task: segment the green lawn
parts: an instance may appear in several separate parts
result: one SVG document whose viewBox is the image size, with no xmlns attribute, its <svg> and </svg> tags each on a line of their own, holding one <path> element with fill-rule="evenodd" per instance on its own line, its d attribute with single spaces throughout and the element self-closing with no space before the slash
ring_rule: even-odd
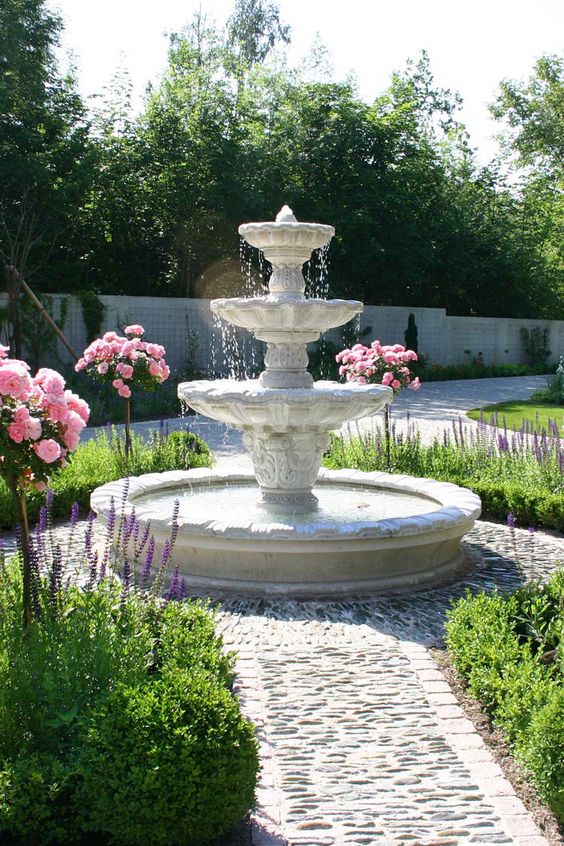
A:
<svg viewBox="0 0 564 846">
<path fill-rule="evenodd" d="M 508 428 L 516 431 L 520 430 L 524 419 L 528 422 L 529 431 L 536 431 L 540 434 L 543 429 L 550 433 L 553 424 L 548 421 L 555 421 L 558 425 L 561 437 L 564 437 L 564 406 L 555 404 L 543 403 L 533 400 L 510 401 L 486 406 L 482 408 L 472 409 L 466 413 L 472 420 L 479 420 L 481 413 L 486 423 L 493 423 L 502 426 L 506 424 Z M 496 417 L 496 421 L 491 419 Z"/>
</svg>

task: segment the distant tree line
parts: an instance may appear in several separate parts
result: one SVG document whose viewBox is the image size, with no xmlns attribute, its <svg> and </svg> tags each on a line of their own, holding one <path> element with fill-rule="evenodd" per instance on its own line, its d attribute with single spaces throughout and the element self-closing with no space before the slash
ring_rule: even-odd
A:
<svg viewBox="0 0 564 846">
<path fill-rule="evenodd" d="M 330 294 L 352 296 L 374 304 L 446 307 L 451 314 L 564 318 L 564 174 L 563 161 L 564 57 L 542 57 L 528 82 L 503 82 L 492 110 L 505 128 L 505 151 L 514 171 L 508 180 L 508 165 L 478 166 L 465 129 L 457 120 L 458 96 L 435 86 L 426 54 L 393 76 L 388 89 L 371 104 L 362 101 L 352 81 L 332 81 L 323 49 L 317 47 L 300 70 L 289 69 L 282 56 L 291 35 L 270 0 L 236 0 L 234 12 L 223 28 L 210 24 L 202 13 L 170 40 L 168 67 L 159 83 L 149 88 L 142 113 L 132 116 L 128 75 L 119 71 L 96 111 L 86 111 L 72 74 L 62 75 L 54 58 L 63 23 L 41 0 L 9 0 L 0 6 L 0 251 L 6 275 L 13 266 L 42 292 L 90 290 L 100 293 L 182 296 L 214 295 L 234 291 L 239 254 L 237 227 L 241 221 L 271 219 L 283 203 L 291 205 L 299 219 L 334 223 L 337 233 L 330 252 Z"/>
</svg>

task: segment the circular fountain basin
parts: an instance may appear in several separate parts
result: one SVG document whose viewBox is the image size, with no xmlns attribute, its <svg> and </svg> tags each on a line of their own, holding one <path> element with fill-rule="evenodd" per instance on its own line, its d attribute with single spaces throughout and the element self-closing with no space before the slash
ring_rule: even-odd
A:
<svg viewBox="0 0 564 846">
<path fill-rule="evenodd" d="M 266 513 L 253 504 L 258 490 L 253 473 L 225 473 L 201 469 L 144 475 L 130 480 L 125 512 L 133 510 L 143 525 L 150 524 L 158 552 L 170 535 L 174 500 L 180 500 L 179 527 L 173 560 L 193 591 L 258 596 L 328 597 L 420 586 L 453 577 L 465 569 L 465 553 L 459 542 L 480 514 L 480 500 L 474 493 L 454 485 L 426 479 L 346 470 L 321 472 L 314 490 L 319 500 L 319 510 L 311 514 Z M 123 479 L 94 490 L 91 506 L 103 523 L 107 522 L 112 497 L 117 504 L 122 499 Z"/>
</svg>

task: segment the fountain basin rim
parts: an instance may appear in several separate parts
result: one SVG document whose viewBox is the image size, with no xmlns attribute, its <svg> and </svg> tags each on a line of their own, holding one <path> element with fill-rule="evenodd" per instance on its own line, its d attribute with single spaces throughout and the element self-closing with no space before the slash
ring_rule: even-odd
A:
<svg viewBox="0 0 564 846">
<path fill-rule="evenodd" d="M 216 380 L 198 380 L 180 383 L 178 387 L 178 398 L 188 401 L 186 394 L 208 399 L 240 400 L 256 403 L 273 403 L 290 400 L 292 405 L 309 404 L 317 398 L 330 398 L 332 402 L 345 403 L 355 397 L 370 396 L 389 397 L 388 401 L 393 400 L 393 389 L 382 385 L 361 385 L 353 382 L 343 383 L 326 380 L 317 380 L 311 388 L 272 388 L 262 386 L 258 379 L 240 381 L 233 379 L 220 379 Z"/>
<path fill-rule="evenodd" d="M 238 228 L 238 233 L 245 238 L 245 233 L 256 232 L 281 232 L 285 231 L 292 232 L 314 233 L 325 234 L 333 238 L 336 229 L 333 225 L 312 222 L 296 221 L 260 221 L 240 224 Z"/>
<path fill-rule="evenodd" d="M 479 498 L 470 491 L 452 484 L 428 479 L 396 475 L 379 472 L 365 473 L 353 470 L 330 471 L 321 469 L 317 485 L 340 484 L 345 488 L 355 485 L 417 495 L 430 500 L 430 512 L 422 514 L 354 523 L 317 527 L 313 524 L 292 526 L 289 515 L 281 515 L 279 523 L 274 520 L 268 525 L 242 521 L 236 526 L 217 519 L 207 519 L 194 522 L 179 520 L 181 536 L 207 536 L 214 545 L 221 541 L 277 541 L 299 545 L 303 543 L 310 550 L 312 542 L 357 541 L 369 541 L 371 546 L 396 544 L 398 539 L 410 537 L 410 544 L 426 543 L 430 535 L 439 533 L 445 536 L 459 537 L 469 530 L 482 511 Z M 126 509 L 135 507 L 136 515 L 143 524 L 150 522 L 152 531 L 157 535 L 170 534 L 172 516 L 153 509 L 148 505 L 134 502 L 141 496 L 177 487 L 240 484 L 255 484 L 254 474 L 249 471 L 215 471 L 203 468 L 187 471 L 174 471 L 146 474 L 129 480 Z M 97 488 L 91 496 L 91 507 L 105 523 L 112 499 L 118 505 L 122 498 L 124 480 L 118 480 Z"/>
</svg>

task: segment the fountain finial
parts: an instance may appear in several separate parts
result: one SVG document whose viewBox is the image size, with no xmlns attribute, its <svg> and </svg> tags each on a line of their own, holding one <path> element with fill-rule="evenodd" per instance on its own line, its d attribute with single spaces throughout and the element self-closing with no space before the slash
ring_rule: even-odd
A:
<svg viewBox="0 0 564 846">
<path fill-rule="evenodd" d="M 277 215 L 275 219 L 277 223 L 294 223 L 298 221 L 294 214 L 292 210 L 288 205 L 284 205 Z"/>
</svg>

